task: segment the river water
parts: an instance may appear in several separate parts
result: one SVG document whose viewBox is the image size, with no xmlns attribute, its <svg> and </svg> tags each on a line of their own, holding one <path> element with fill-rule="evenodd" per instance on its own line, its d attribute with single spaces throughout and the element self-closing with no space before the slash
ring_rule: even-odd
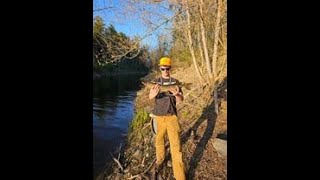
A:
<svg viewBox="0 0 320 180">
<path fill-rule="evenodd" d="M 112 161 L 109 152 L 113 152 L 119 148 L 120 144 L 123 144 L 124 140 L 128 130 L 129 124 L 133 117 L 134 113 L 134 101 L 140 84 L 139 79 L 142 75 L 123 75 L 119 76 L 112 76 L 97 80 L 94 80 L 93 85 L 93 177 L 95 178 L 105 165 L 106 162 Z"/>
</svg>

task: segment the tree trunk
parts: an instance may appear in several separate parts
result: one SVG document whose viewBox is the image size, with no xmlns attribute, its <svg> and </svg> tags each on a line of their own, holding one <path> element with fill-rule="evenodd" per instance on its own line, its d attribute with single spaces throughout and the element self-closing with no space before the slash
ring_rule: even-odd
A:
<svg viewBox="0 0 320 180">
<path fill-rule="evenodd" d="M 208 72 L 209 78 L 212 78 L 213 77 L 210 65 L 209 57 L 208 52 L 207 44 L 205 35 L 205 31 L 203 19 L 203 10 L 202 8 L 203 4 L 203 0 L 200 0 L 200 23 L 201 35 L 202 39 L 203 47 L 206 63 L 207 70 Z"/>
<path fill-rule="evenodd" d="M 217 116 L 219 112 L 219 106 L 218 91 L 218 87 L 217 83 L 214 83 L 214 109 Z"/>
<path fill-rule="evenodd" d="M 217 77 L 216 64 L 218 56 L 218 51 L 219 35 L 220 30 L 219 26 L 221 17 L 221 11 L 222 7 L 221 4 L 221 0 L 217 0 L 217 16 L 214 28 L 214 45 L 212 59 L 212 70 L 213 72 L 212 77 L 213 75 L 212 79 L 216 79 Z"/>
<path fill-rule="evenodd" d="M 212 70 L 213 72 L 212 77 L 213 75 L 212 79 L 214 79 L 214 99 L 215 113 L 218 114 L 219 112 L 219 106 L 218 91 L 219 79 L 217 76 L 217 67 L 216 67 L 218 56 L 218 50 L 219 36 L 220 28 L 219 28 L 221 17 L 221 13 L 222 7 L 221 0 L 217 0 L 217 15 L 214 27 L 214 45 L 212 59 Z M 221 65 L 224 66 L 224 64 Z M 221 68 L 223 68 L 222 66 Z"/>
<path fill-rule="evenodd" d="M 203 78 L 200 73 L 198 65 L 196 61 L 195 54 L 194 52 L 192 39 L 191 34 L 190 17 L 190 15 L 188 7 L 187 8 L 186 12 L 187 18 L 187 24 L 188 24 L 187 28 L 188 44 L 189 49 L 192 57 L 192 59 L 195 69 L 197 75 L 201 84 L 203 84 L 204 81 Z"/>
<path fill-rule="evenodd" d="M 200 55 L 201 64 L 200 69 L 202 74 L 203 74 L 202 69 L 203 71 L 202 67 L 203 68 L 205 63 L 203 55 L 203 52 L 201 44 L 201 36 L 200 31 L 199 29 L 198 36 L 198 47 Z"/>
</svg>

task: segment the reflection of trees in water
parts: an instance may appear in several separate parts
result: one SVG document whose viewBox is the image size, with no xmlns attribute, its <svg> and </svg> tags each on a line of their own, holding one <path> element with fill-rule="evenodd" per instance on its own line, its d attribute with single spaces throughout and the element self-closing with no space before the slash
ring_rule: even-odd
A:
<svg viewBox="0 0 320 180">
<path fill-rule="evenodd" d="M 96 110 L 96 115 L 98 118 L 96 119 L 100 120 L 103 120 L 107 118 L 107 114 L 105 110 L 98 110 L 97 112 Z M 111 114 L 108 114 L 112 116 L 113 113 L 111 112 Z"/>
<path fill-rule="evenodd" d="M 120 76 L 112 76 L 100 79 L 94 81 L 93 86 L 93 93 L 94 97 L 104 97 L 108 96 L 108 95 L 113 97 L 123 93 L 125 91 L 139 90 L 140 80 L 138 79 L 142 76 L 132 75 L 122 75 Z"/>
<path fill-rule="evenodd" d="M 119 99 L 116 95 L 115 97 L 111 98 L 110 97 L 108 98 L 104 97 L 100 98 L 96 98 L 94 102 L 94 108 L 97 116 L 99 120 L 103 120 L 106 119 L 106 116 L 113 116 L 116 112 L 116 110 Z"/>
<path fill-rule="evenodd" d="M 118 104 L 120 99 L 119 98 L 120 95 L 126 95 L 126 91 L 135 91 L 139 90 L 140 84 L 140 80 L 138 79 L 142 76 L 134 75 L 125 75 L 127 76 L 121 75 L 123 76 L 112 76 L 95 80 L 94 79 L 93 86 L 94 110 L 96 113 L 97 117 L 101 120 L 105 119 L 107 115 L 113 116 L 116 112 L 117 104 Z"/>
</svg>

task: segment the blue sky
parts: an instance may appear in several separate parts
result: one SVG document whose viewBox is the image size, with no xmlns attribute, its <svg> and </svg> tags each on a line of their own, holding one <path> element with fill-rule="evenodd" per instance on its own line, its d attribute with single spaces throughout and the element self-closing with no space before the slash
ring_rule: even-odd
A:
<svg viewBox="0 0 320 180">
<path fill-rule="evenodd" d="M 168 18 L 172 17 L 173 13 L 167 9 L 169 6 L 165 1 L 160 3 L 155 3 L 151 4 L 146 1 L 139 0 L 143 3 L 136 3 L 132 4 L 130 3 L 138 0 L 93 0 L 93 10 L 106 7 L 112 7 L 101 11 L 94 12 L 93 17 L 98 15 L 103 18 L 106 25 L 112 24 L 118 32 L 122 32 L 131 38 L 135 36 L 144 37 L 153 28 L 161 24 Z M 170 32 L 171 22 L 163 25 L 156 30 L 152 32 L 153 33 L 142 40 L 142 44 L 145 44 L 152 48 L 156 47 L 158 41 L 156 36 L 160 34 L 170 39 Z"/>
</svg>

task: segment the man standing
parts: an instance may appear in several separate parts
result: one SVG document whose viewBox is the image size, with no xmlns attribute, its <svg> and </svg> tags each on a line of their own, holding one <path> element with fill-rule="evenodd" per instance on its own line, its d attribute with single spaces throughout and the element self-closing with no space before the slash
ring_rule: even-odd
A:
<svg viewBox="0 0 320 180">
<path fill-rule="evenodd" d="M 151 89 L 149 93 L 149 99 L 155 99 L 155 105 L 153 113 L 157 124 L 156 145 L 156 163 L 158 167 L 163 163 L 165 156 L 164 136 L 167 132 L 168 134 L 170 144 L 171 156 L 172 160 L 174 177 L 178 180 L 185 180 L 185 169 L 184 164 L 182 158 L 181 146 L 180 141 L 180 126 L 178 121 L 177 114 L 176 104 L 183 101 L 183 94 L 180 87 L 171 88 L 169 93 L 164 92 L 160 93 L 160 88 L 159 84 L 164 85 L 174 84 L 179 82 L 178 80 L 170 76 L 171 63 L 171 59 L 167 57 L 160 58 L 159 66 L 161 71 L 161 76 L 155 80 L 158 84 L 154 85 Z"/>
</svg>

